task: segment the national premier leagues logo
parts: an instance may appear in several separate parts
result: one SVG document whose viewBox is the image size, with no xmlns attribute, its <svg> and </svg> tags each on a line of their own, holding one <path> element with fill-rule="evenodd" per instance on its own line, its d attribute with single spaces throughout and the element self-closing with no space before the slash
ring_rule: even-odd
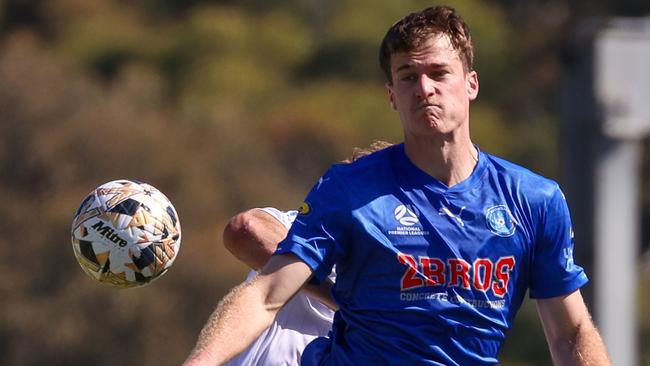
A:
<svg viewBox="0 0 650 366">
<path fill-rule="evenodd" d="M 408 204 L 399 204 L 393 211 L 393 216 L 395 220 L 399 225 L 387 231 L 388 235 L 407 236 L 422 236 L 429 235 L 428 231 L 422 229 L 420 222 L 420 212 L 414 205 Z"/>
<path fill-rule="evenodd" d="M 486 218 L 487 226 L 492 233 L 502 237 L 508 237 L 513 235 L 517 224 L 513 216 L 505 204 L 491 207 L 486 210 Z"/>
<path fill-rule="evenodd" d="M 411 205 L 400 205 L 395 208 L 394 213 L 395 218 L 401 225 L 408 226 L 413 226 L 419 222 L 418 215 L 419 217 L 419 211 L 415 206 Z"/>
</svg>

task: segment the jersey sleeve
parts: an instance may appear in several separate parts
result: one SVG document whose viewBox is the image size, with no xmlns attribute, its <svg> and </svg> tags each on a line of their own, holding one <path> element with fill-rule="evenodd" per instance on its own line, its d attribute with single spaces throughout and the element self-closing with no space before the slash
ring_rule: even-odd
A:
<svg viewBox="0 0 650 366">
<path fill-rule="evenodd" d="M 297 214 L 297 210 L 281 211 L 276 208 L 272 207 L 265 207 L 263 208 L 258 208 L 258 209 L 267 213 L 273 217 L 281 223 L 286 229 L 290 228 Z"/>
<path fill-rule="evenodd" d="M 321 283 L 331 272 L 337 254 L 341 253 L 342 247 L 346 241 L 350 213 L 344 187 L 335 173 L 335 169 L 331 168 L 314 186 L 303 203 L 287 236 L 278 246 L 275 254 L 293 253 L 303 261 L 313 270 L 316 281 Z"/>
<path fill-rule="evenodd" d="M 558 186 L 545 204 L 540 216 L 541 222 L 540 231 L 537 235 L 531 273 L 530 298 L 548 298 L 563 295 L 572 292 L 586 284 L 588 280 L 583 268 L 574 263 L 573 249 L 574 249 L 573 231 L 568 207 L 564 195 Z"/>
</svg>

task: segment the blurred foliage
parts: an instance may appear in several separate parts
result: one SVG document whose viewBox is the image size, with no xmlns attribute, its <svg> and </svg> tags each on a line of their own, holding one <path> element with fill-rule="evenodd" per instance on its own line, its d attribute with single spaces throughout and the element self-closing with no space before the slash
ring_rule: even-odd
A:
<svg viewBox="0 0 650 366">
<path fill-rule="evenodd" d="M 0 248 L 0 290 L 3 296 L 0 320 L 0 365 L 156 365 L 179 364 L 191 348 L 201 326 L 218 299 L 243 278 L 246 269 L 222 248 L 219 235 L 227 219 L 234 213 L 253 206 L 295 207 L 318 176 L 333 162 L 344 159 L 355 146 L 364 146 L 377 139 L 399 142 L 401 134 L 399 122 L 389 107 L 377 61 L 377 47 L 388 26 L 407 12 L 430 5 L 426 1 L 327 0 L 150 0 L 135 2 L 113 0 L 0 0 L 0 198 Z M 476 67 L 481 76 L 481 96 L 472 110 L 473 138 L 482 149 L 505 157 L 560 180 L 554 88 L 559 76 L 557 50 L 567 25 L 587 12 L 648 12 L 650 6 L 622 0 L 613 5 L 579 1 L 570 6 L 564 2 L 453 0 L 472 28 L 477 50 Z M 159 281 L 140 289 L 118 290 L 94 284 L 76 265 L 68 239 L 71 216 L 85 194 L 101 183 L 118 178 L 138 179 L 155 185 L 172 199 L 180 215 L 184 235 L 182 249 L 172 271 Z M 503 365 L 545 365 L 551 362 L 534 308 L 527 300 L 502 353 Z M 650 269 L 645 265 L 640 277 L 642 345 L 650 340 L 650 319 L 647 313 Z M 644 238 L 648 242 L 650 222 L 650 169 L 644 169 Z M 647 147 L 643 167 L 650 166 Z M 648 349 L 642 359 L 650 360 Z"/>
</svg>

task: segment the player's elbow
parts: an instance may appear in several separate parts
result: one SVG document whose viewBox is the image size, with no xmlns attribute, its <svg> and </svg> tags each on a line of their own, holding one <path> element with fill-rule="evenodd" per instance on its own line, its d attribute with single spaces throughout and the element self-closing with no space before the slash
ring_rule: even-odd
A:
<svg viewBox="0 0 650 366">
<path fill-rule="evenodd" d="M 237 256 L 242 243 L 243 242 L 251 237 L 254 231 L 253 224 L 254 226 L 254 216 L 251 209 L 235 215 L 229 221 L 224 229 L 222 237 L 223 237 L 223 245 L 228 251 Z"/>
<path fill-rule="evenodd" d="M 224 247 L 239 260 L 253 269 L 259 269 L 264 265 L 271 255 L 275 248 L 270 245 L 268 248 L 265 244 L 268 240 L 264 238 L 269 235 L 265 227 L 263 219 L 259 216 L 261 211 L 256 209 L 252 209 L 238 214 L 232 217 L 224 229 L 223 238 Z"/>
</svg>

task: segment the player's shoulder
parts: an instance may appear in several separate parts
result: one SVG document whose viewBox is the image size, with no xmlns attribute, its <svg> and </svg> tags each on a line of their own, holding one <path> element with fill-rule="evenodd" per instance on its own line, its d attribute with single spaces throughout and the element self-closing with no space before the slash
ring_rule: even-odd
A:
<svg viewBox="0 0 650 366">
<path fill-rule="evenodd" d="M 498 180 L 503 182 L 514 189 L 522 193 L 528 197 L 537 197 L 542 200 L 547 200 L 553 197 L 559 191 L 559 185 L 555 180 L 551 179 L 513 162 L 507 160 L 487 153 L 482 152 L 482 154 L 487 160 L 491 170 L 496 175 Z"/>
</svg>

